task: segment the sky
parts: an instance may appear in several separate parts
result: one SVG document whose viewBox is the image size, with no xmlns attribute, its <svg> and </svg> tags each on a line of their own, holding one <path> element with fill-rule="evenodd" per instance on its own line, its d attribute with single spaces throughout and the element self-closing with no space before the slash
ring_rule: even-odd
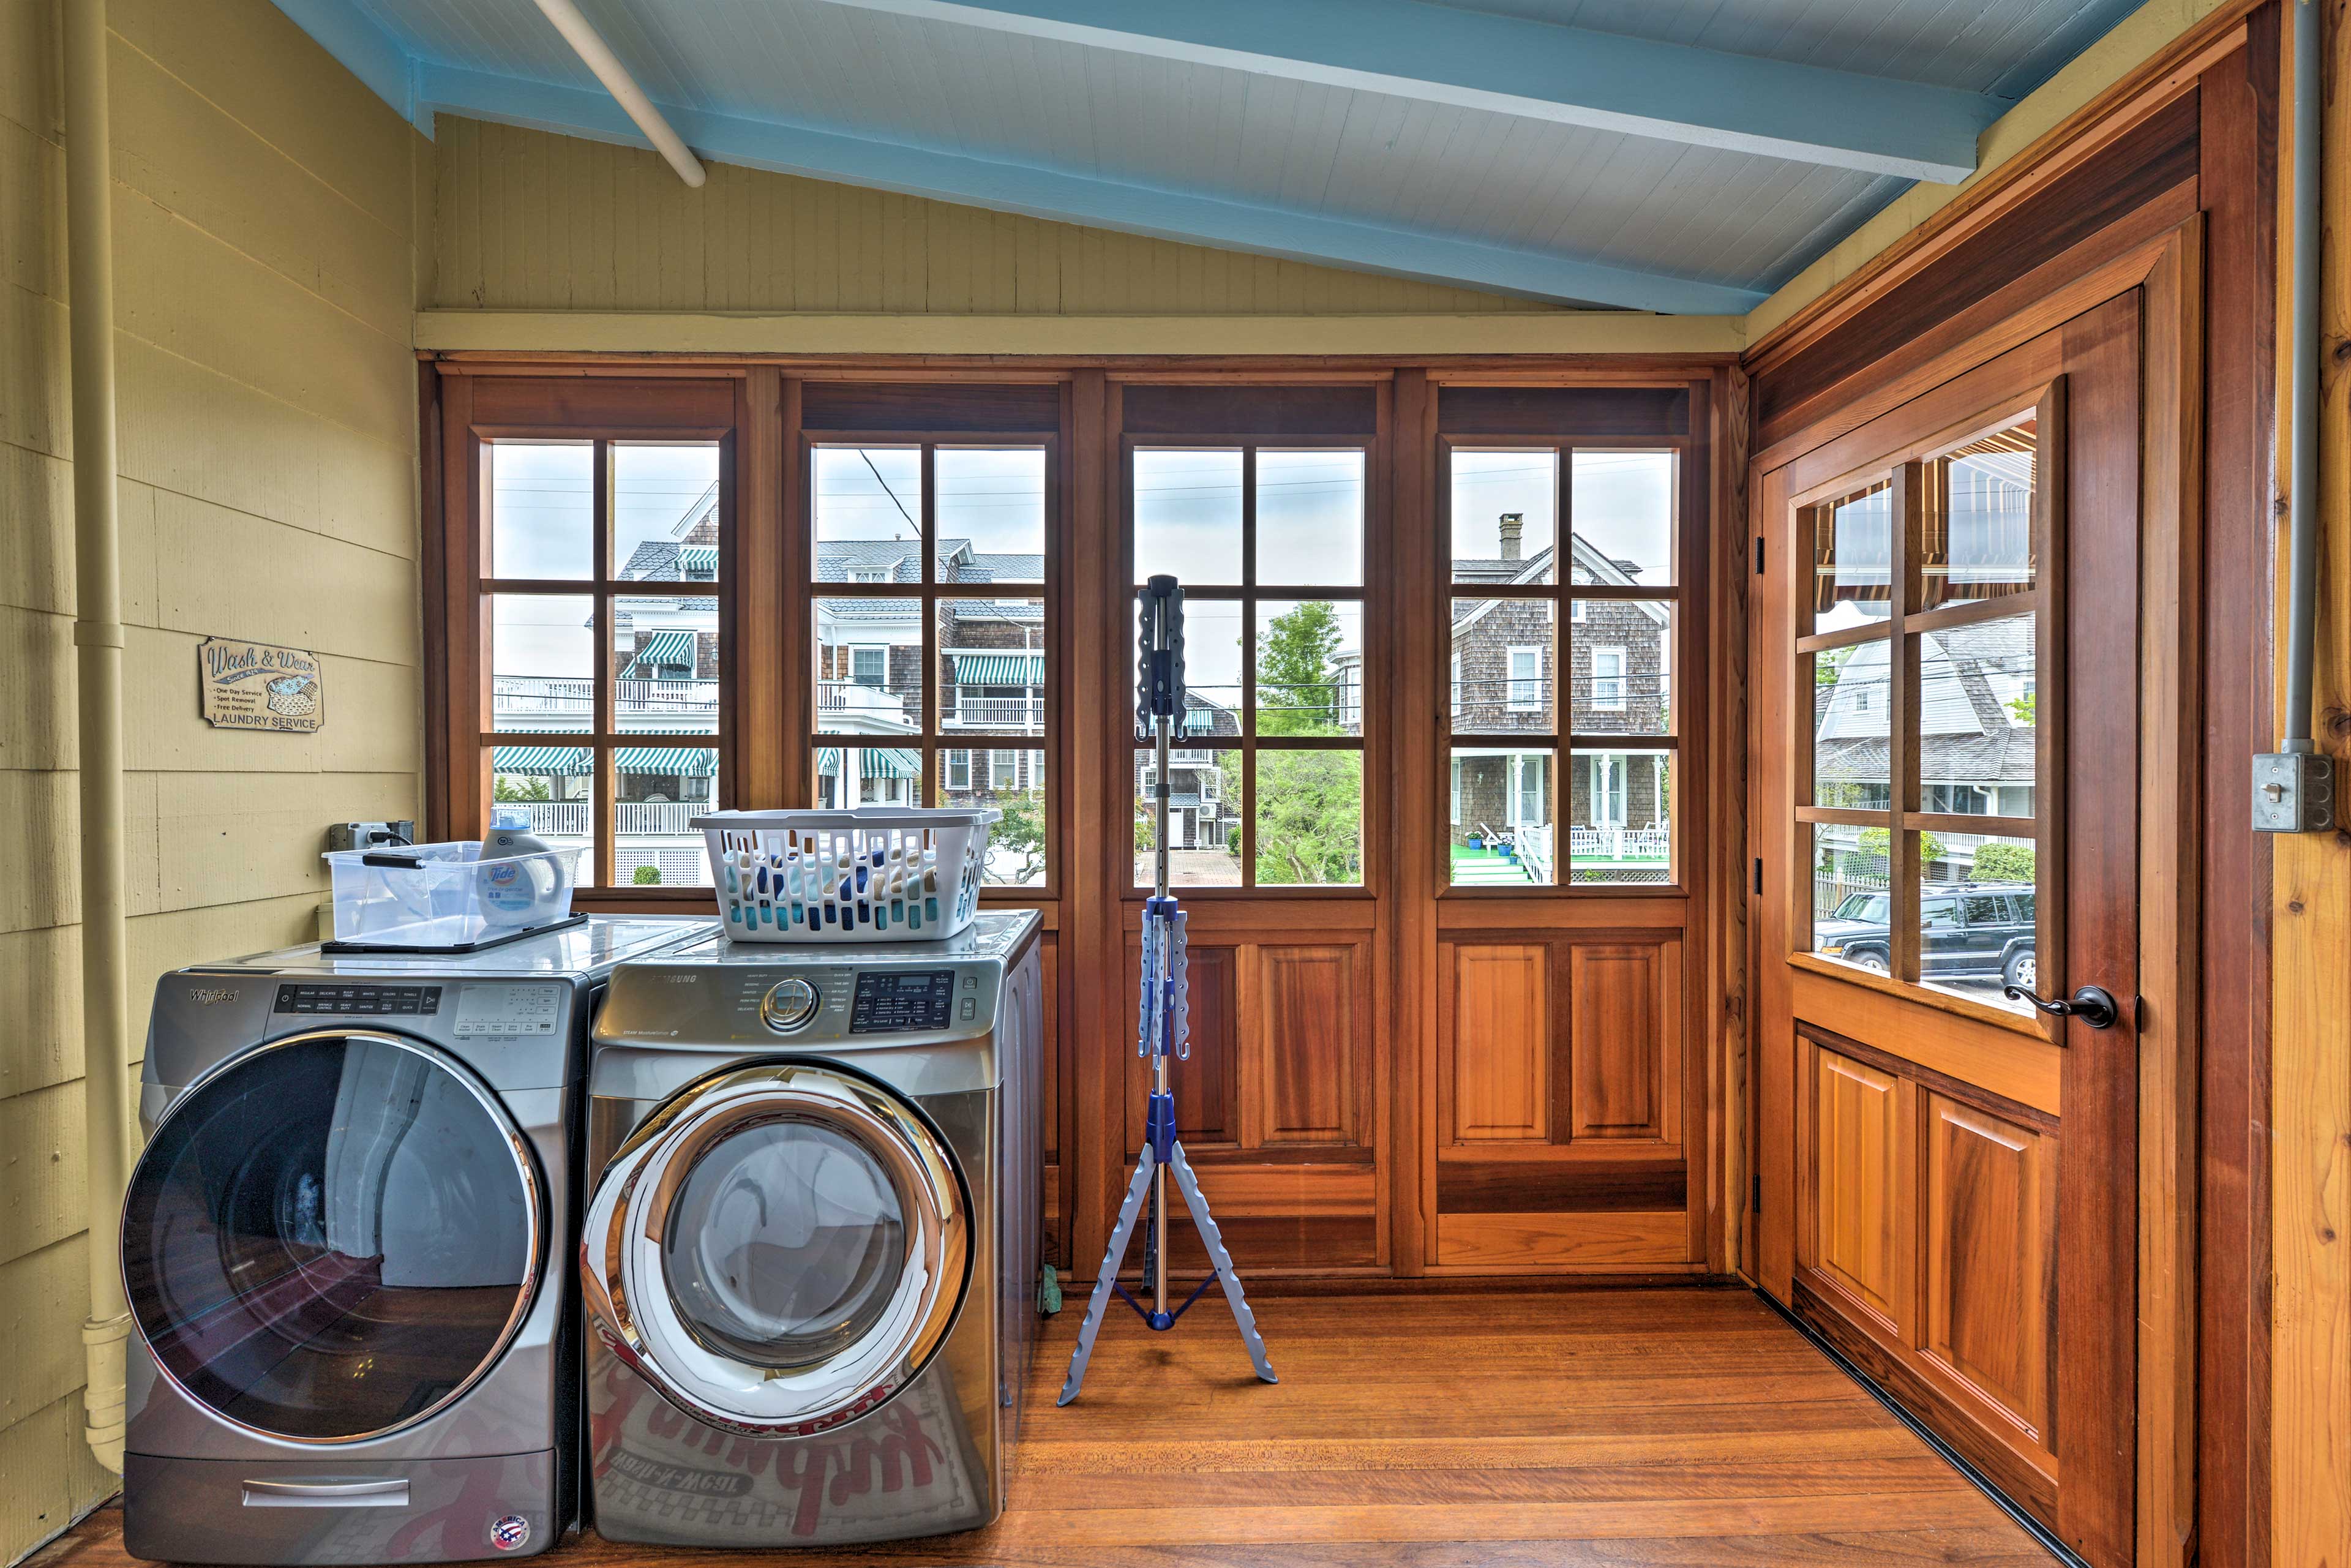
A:
<svg viewBox="0 0 2351 1568">
<path fill-rule="evenodd" d="M 1041 447 L 1006 449 L 938 449 L 935 454 L 937 524 L 941 538 L 971 538 L 977 553 L 1042 555 L 1044 549 L 1045 456 Z M 819 541 L 899 539 L 912 542 L 918 535 L 921 513 L 920 452 L 913 448 L 818 448 L 813 464 Z"/>
<path fill-rule="evenodd" d="M 1634 561 L 1635 582 L 1669 585 L 1674 538 L 1676 454 L 1657 451 L 1582 450 L 1573 453 L 1570 467 L 1570 507 L 1574 531 L 1611 560 Z M 1550 449 L 1517 448 L 1479 451 L 1457 449 L 1451 454 L 1452 482 L 1450 507 L 1455 559 L 1495 559 L 1500 557 L 1499 517 L 1513 511 L 1523 515 L 1522 556 L 1531 557 L 1557 541 L 1557 453 Z"/>
</svg>

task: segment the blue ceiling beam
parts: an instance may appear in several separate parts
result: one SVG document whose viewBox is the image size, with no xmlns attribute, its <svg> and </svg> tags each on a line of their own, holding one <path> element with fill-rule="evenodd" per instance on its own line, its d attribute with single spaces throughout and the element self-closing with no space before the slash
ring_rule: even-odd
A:
<svg viewBox="0 0 2351 1568">
<path fill-rule="evenodd" d="M 1123 232 L 1554 301 L 1584 302 L 1670 314 L 1742 315 L 1765 298 L 1763 291 L 1613 267 L 1558 256 L 1117 182 L 774 121 L 706 112 L 663 102 L 658 106 L 695 152 L 714 161 Z M 415 101 L 421 109 L 642 147 L 645 139 L 608 94 L 421 61 L 413 66 Z"/>
<path fill-rule="evenodd" d="M 2010 105 L 1978 93 L 1402 0 L 828 0 L 838 5 L 1560 123 L 1916 180 L 1957 183 L 1975 170 L 1977 134 Z"/>
<path fill-rule="evenodd" d="M 432 131 L 430 110 L 420 105 L 416 92 L 416 64 L 397 41 L 350 0 L 274 0 L 279 9 L 393 109 L 429 136 Z"/>
</svg>

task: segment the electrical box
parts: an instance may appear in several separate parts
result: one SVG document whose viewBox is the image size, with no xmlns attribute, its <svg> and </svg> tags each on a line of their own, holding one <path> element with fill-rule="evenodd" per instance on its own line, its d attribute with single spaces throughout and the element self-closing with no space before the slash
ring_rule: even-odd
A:
<svg viewBox="0 0 2351 1568">
<path fill-rule="evenodd" d="M 2329 831 L 2335 826 L 2335 774 L 2332 758 L 2317 753 L 2274 753 L 2257 755 L 2253 759 L 2252 815 L 2253 831 L 2264 832 L 2299 832 Z"/>
<path fill-rule="evenodd" d="M 341 822 L 330 824 L 327 830 L 327 846 L 329 852 L 367 850 L 391 845 L 407 845 L 413 842 L 414 824 L 413 821 L 392 821 Z"/>
</svg>

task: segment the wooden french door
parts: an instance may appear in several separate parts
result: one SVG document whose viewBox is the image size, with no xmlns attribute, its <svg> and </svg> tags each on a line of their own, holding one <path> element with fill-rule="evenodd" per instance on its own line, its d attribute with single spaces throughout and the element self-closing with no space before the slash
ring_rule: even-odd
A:
<svg viewBox="0 0 2351 1568">
<path fill-rule="evenodd" d="M 1980 363 L 1757 476 L 1761 557 L 1753 629 L 1760 1173 L 1755 1260 L 1760 1281 L 2073 1551 L 2099 1565 L 2132 1562 L 2140 1436 L 2141 1053 L 2176 1047 L 2178 976 L 2144 954 L 2161 942 L 2166 889 L 2143 885 L 2178 848 L 2175 735 L 2150 722 L 2175 686 L 2179 513 L 2174 488 L 2185 249 L 2175 245 L 2148 280 L 2022 341 L 2014 331 Z M 2116 998 L 2113 1019 L 2038 1012 L 2023 996 L 2066 1003 L 2092 986 Z"/>
</svg>

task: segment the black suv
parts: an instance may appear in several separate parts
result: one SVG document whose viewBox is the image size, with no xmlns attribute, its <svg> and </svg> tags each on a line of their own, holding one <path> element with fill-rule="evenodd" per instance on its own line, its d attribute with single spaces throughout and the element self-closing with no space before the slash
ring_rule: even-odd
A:
<svg viewBox="0 0 2351 1568">
<path fill-rule="evenodd" d="M 2037 989 L 2035 887 L 2024 883 L 1985 883 L 1925 888 L 1921 894 L 1921 979 L 1993 978 L 2029 989 Z M 1814 951 L 1877 974 L 1889 972 L 1890 893 L 1861 892 L 1847 895 L 1830 916 L 1814 920 Z"/>
</svg>

